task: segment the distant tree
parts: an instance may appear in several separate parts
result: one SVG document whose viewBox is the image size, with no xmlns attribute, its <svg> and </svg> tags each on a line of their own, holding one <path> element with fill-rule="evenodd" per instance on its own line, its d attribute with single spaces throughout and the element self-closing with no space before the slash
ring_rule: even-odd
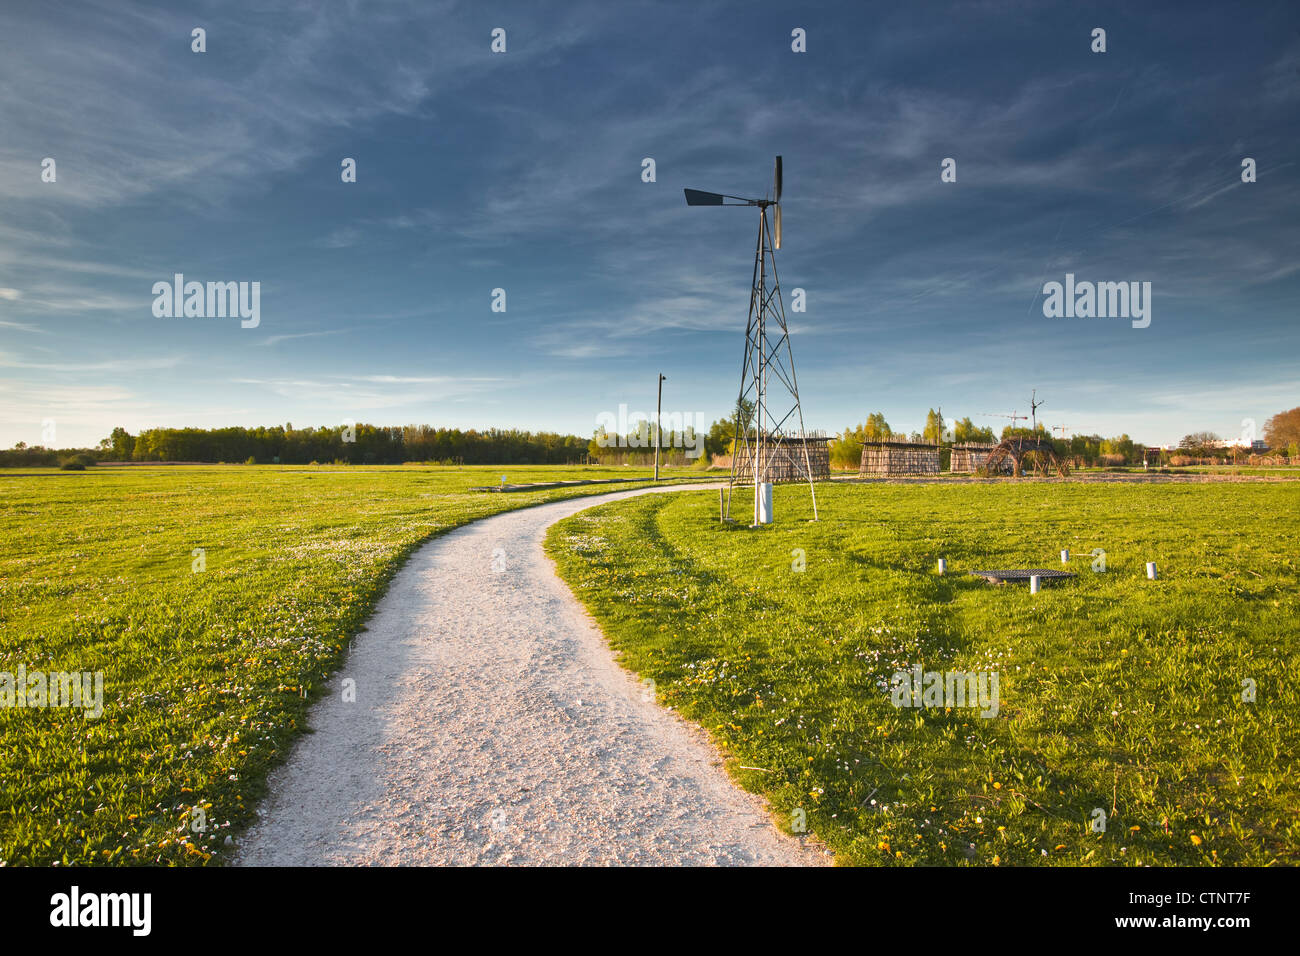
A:
<svg viewBox="0 0 1300 956">
<path fill-rule="evenodd" d="M 869 415 L 866 424 L 859 427 L 862 441 L 887 441 L 895 436 L 882 412 L 876 412 Z"/>
<path fill-rule="evenodd" d="M 955 422 L 953 430 L 953 441 L 959 443 L 983 443 L 990 444 L 995 442 L 995 436 L 991 428 L 975 426 L 968 415 Z"/>
<path fill-rule="evenodd" d="M 752 427 L 755 413 L 755 402 L 740 397 L 732 413 L 732 419 L 733 424 L 739 417 L 741 431 L 747 432 Z"/>
<path fill-rule="evenodd" d="M 121 426 L 114 428 L 108 440 L 114 459 L 125 461 L 131 459 L 135 443 L 135 439 Z"/>
<path fill-rule="evenodd" d="M 1104 440 L 1101 444 L 1100 451 L 1101 455 L 1122 456 L 1126 462 L 1135 460 L 1135 444 L 1126 433 L 1118 437 Z"/>
<path fill-rule="evenodd" d="M 1281 412 L 1273 416 L 1265 423 L 1264 432 L 1264 438 L 1270 449 L 1279 450 L 1287 449 L 1292 445 L 1300 444 L 1300 406 L 1287 411 Z"/>
<path fill-rule="evenodd" d="M 882 413 L 876 412 L 868 416 L 866 423 L 844 429 L 840 437 L 830 443 L 829 452 L 832 465 L 838 468 L 851 469 L 859 466 L 862 453 L 862 445 L 867 442 L 890 440 L 894 435 Z"/>
<path fill-rule="evenodd" d="M 1036 428 L 1018 427 L 1011 425 L 1004 427 L 1000 436 L 1004 440 L 1010 437 L 1023 437 L 1032 438 L 1040 440 L 1049 440 L 1050 438 L 1044 424 L 1038 423 Z"/>
<path fill-rule="evenodd" d="M 1098 435 L 1082 435 L 1074 434 L 1068 441 L 1062 443 L 1065 452 L 1084 464 L 1089 465 L 1096 464 L 1101 454 L 1101 449 L 1104 439 Z"/>
<path fill-rule="evenodd" d="M 716 456 L 728 454 L 734 436 L 735 422 L 734 418 L 730 420 L 725 419 L 714 421 L 704 439 L 705 451 L 708 456 Z"/>
<path fill-rule="evenodd" d="M 934 442 L 942 442 L 945 425 L 941 414 L 932 408 L 928 412 L 925 426 L 923 432 L 923 436 L 924 440 Z"/>
<path fill-rule="evenodd" d="M 829 452 L 831 462 L 835 467 L 843 469 L 854 469 L 860 464 L 862 452 L 862 435 L 864 427 L 860 425 L 856 429 L 846 428 L 840 437 L 830 443 Z"/>
<path fill-rule="evenodd" d="M 1201 457 L 1206 457 L 1212 454 L 1221 438 L 1215 432 L 1202 431 L 1185 435 L 1179 442 L 1179 448 L 1187 451 L 1194 455 Z"/>
</svg>

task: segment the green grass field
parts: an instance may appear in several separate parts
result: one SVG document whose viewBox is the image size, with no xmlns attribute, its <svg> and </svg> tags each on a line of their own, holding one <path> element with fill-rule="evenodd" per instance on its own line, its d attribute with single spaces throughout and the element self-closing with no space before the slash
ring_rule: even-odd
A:
<svg viewBox="0 0 1300 956">
<path fill-rule="evenodd" d="M 489 514 L 550 500 L 611 490 L 600 486 L 499 495 L 467 492 L 474 485 L 580 477 L 642 477 L 648 470 L 627 468 L 209 467 L 90 468 L 87 472 L 0 473 L 0 671 L 103 671 L 103 715 L 95 719 L 67 708 L 0 707 L 0 864 L 191 863 L 219 862 L 225 837 L 248 824 L 268 773 L 298 732 L 311 697 L 335 668 L 404 557 L 429 537 Z M 193 549 L 204 549 L 204 570 L 195 573 Z M 207 830 L 194 832 L 195 808 L 202 809 Z"/>
<path fill-rule="evenodd" d="M 1128 865 L 1300 864 L 1300 793 L 1295 764 L 1300 748 L 1300 483 L 1104 484 L 1007 482 L 994 485 L 820 485 L 821 522 L 812 523 L 806 488 L 777 488 L 777 525 L 760 529 L 718 523 L 716 491 L 645 497 L 599 506 L 553 527 L 548 544 L 566 579 L 597 618 L 627 667 L 653 680 L 660 699 L 710 730 L 740 784 L 769 798 L 780 826 L 795 830 L 799 818 L 847 864 Z M 1000 705 L 996 718 L 962 707 L 899 708 L 891 702 L 891 677 L 920 663 L 924 670 L 998 672 Z M 965 574 L 969 569 L 1056 567 L 1066 547 L 1078 577 L 1030 596 L 1027 584 L 992 586 Z M 1106 551 L 1106 573 L 1092 572 L 1093 548 Z M 1146 580 L 1144 562 L 1158 562 L 1159 580 Z M 1104 833 L 1093 831 L 1098 807 L 1106 814 Z M 1257 688 L 1254 703 L 1242 700 L 1247 680 Z M 935 572 L 940 556 L 948 560 L 947 576 Z"/>
</svg>

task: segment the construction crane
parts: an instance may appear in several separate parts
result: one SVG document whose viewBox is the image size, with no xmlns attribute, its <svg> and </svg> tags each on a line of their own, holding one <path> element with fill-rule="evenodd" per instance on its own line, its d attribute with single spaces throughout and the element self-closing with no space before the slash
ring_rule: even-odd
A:
<svg viewBox="0 0 1300 956">
<path fill-rule="evenodd" d="M 1013 423 L 1012 427 L 1015 427 L 1015 422 L 1021 420 L 1029 420 L 1029 416 L 1020 416 L 1014 413 L 1009 415 L 997 413 L 978 413 L 980 417 L 996 417 L 1010 419 Z"/>
<path fill-rule="evenodd" d="M 1007 419 L 1011 421 L 1011 428 L 1017 428 L 1017 421 L 1028 420 L 1028 416 L 1021 416 L 1014 412 L 1010 415 L 997 413 L 979 413 L 979 417 L 995 417 Z"/>
</svg>

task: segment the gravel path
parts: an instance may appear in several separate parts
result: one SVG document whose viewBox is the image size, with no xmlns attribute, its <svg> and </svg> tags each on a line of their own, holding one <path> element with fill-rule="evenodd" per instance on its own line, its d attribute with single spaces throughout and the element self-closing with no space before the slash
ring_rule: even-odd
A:
<svg viewBox="0 0 1300 956">
<path fill-rule="evenodd" d="M 617 665 L 599 630 L 555 573 L 541 546 L 548 525 L 604 501 L 670 489 L 651 489 L 566 500 L 485 518 L 427 543 L 404 565 L 309 719 L 314 732 L 301 738 L 285 765 L 274 773 L 258 821 L 239 841 L 234 862 L 239 865 L 568 864 L 808 865 L 829 862 L 823 852 L 781 834 L 772 826 L 758 799 L 734 786 L 702 731 L 652 701 L 633 677 Z M 355 681 L 355 702 L 343 701 L 347 680 Z"/>
</svg>

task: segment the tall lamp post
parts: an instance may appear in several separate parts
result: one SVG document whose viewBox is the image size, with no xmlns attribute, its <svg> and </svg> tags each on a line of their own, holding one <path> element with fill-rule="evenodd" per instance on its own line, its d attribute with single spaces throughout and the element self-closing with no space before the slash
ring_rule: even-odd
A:
<svg viewBox="0 0 1300 956">
<path fill-rule="evenodd" d="M 661 441 L 660 437 L 661 419 L 662 393 L 662 384 L 666 377 L 661 372 L 658 376 L 658 392 L 655 433 L 654 481 L 659 481 L 659 452 Z"/>
</svg>

